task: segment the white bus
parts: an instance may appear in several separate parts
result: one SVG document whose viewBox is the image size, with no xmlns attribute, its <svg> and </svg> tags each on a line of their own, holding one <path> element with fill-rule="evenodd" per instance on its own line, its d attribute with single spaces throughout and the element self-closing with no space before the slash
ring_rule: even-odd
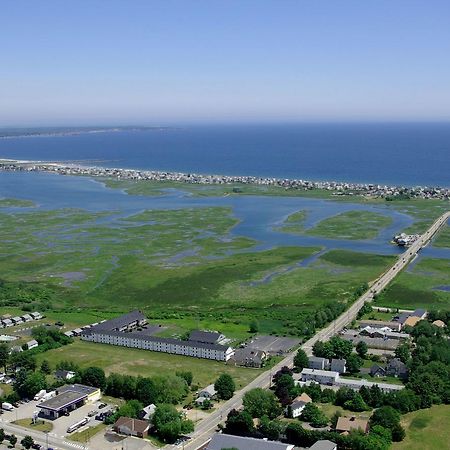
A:
<svg viewBox="0 0 450 450">
<path fill-rule="evenodd" d="M 75 423 L 68 427 L 67 432 L 67 433 L 71 433 L 75 431 L 88 423 L 90 419 L 87 417 L 86 417 L 80 421 Z"/>
</svg>

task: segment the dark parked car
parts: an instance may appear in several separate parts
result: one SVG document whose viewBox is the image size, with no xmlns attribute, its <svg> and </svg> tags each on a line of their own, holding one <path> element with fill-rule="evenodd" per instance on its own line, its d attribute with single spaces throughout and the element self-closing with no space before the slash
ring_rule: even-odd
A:
<svg viewBox="0 0 450 450">
<path fill-rule="evenodd" d="M 100 403 L 98 407 L 100 409 L 102 409 L 106 407 L 108 405 L 105 403 Z"/>
</svg>

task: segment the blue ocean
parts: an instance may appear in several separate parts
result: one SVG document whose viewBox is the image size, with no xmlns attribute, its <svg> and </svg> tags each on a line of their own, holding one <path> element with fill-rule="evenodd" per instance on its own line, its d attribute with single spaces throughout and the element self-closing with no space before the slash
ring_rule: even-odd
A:
<svg viewBox="0 0 450 450">
<path fill-rule="evenodd" d="M 190 126 L 157 130 L 111 132 L 65 136 L 0 139 L 0 158 L 63 161 L 81 161 L 88 164 L 116 167 L 202 173 L 207 174 L 248 175 L 313 180 L 329 180 L 415 186 L 450 186 L 450 123 L 366 124 L 355 124 L 226 125 Z"/>
</svg>

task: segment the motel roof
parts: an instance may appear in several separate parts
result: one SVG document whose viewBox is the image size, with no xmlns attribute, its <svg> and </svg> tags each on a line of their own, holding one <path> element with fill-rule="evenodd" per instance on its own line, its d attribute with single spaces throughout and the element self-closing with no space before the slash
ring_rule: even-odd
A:
<svg viewBox="0 0 450 450">
<path fill-rule="evenodd" d="M 159 343 L 178 345 L 194 348 L 200 348 L 219 351 L 226 351 L 231 347 L 218 344 L 210 344 L 192 341 L 186 341 L 178 339 L 172 338 L 156 337 L 143 335 L 137 332 L 104 331 L 100 331 L 97 329 L 92 329 L 83 331 L 83 336 L 88 336 L 92 334 L 102 335 L 109 336 L 113 336 L 121 338 L 126 338 L 150 342 L 161 342 Z"/>
<path fill-rule="evenodd" d="M 143 313 L 138 310 L 135 310 L 128 313 L 120 316 L 100 323 L 92 327 L 93 330 L 98 331 L 113 331 L 127 326 L 132 323 L 136 321 L 141 321 L 146 319 L 146 317 Z"/>
</svg>

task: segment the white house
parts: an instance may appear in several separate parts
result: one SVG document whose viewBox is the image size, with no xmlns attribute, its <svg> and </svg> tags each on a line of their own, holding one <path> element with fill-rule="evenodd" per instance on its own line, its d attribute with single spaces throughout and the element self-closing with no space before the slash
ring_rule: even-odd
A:
<svg viewBox="0 0 450 450">
<path fill-rule="evenodd" d="M 24 322 L 29 322 L 33 320 L 33 319 L 30 314 L 25 314 L 21 316 Z"/>
<path fill-rule="evenodd" d="M 339 373 L 334 371 L 329 371 L 314 369 L 304 368 L 301 373 L 301 381 L 314 381 L 323 384 L 332 385 L 336 382 L 339 377 Z"/>
<path fill-rule="evenodd" d="M 36 340 L 31 340 L 29 341 L 28 341 L 26 345 L 27 345 L 28 350 L 30 350 L 34 348 L 38 347 L 39 344 L 38 343 Z"/>
<path fill-rule="evenodd" d="M 140 417 L 141 419 L 149 421 L 153 415 L 156 409 L 156 408 L 155 404 L 150 404 L 143 408 L 140 414 Z"/>
<path fill-rule="evenodd" d="M 30 313 L 31 317 L 33 317 L 34 320 L 38 320 L 43 318 L 42 317 L 41 313 L 37 312 L 32 312 L 34 313 Z"/>
<path fill-rule="evenodd" d="M 303 393 L 295 399 L 294 400 L 290 406 L 291 413 L 293 418 L 296 418 L 300 416 L 303 410 L 308 403 L 312 402 L 312 399 L 305 393 Z"/>
<path fill-rule="evenodd" d="M 207 399 L 211 399 L 212 398 L 216 395 L 216 391 L 214 385 L 215 384 L 211 384 L 209 385 L 200 391 L 198 393 L 198 398 L 203 397 Z"/>
</svg>

